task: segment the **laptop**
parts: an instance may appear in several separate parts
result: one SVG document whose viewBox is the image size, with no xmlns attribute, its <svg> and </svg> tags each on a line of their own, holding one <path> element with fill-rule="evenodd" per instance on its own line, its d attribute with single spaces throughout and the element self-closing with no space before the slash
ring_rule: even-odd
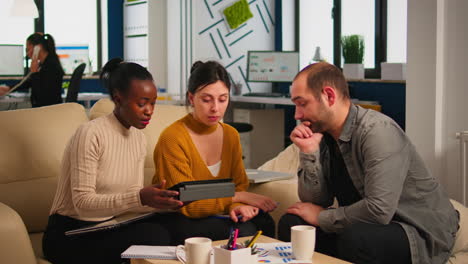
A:
<svg viewBox="0 0 468 264">
<path fill-rule="evenodd" d="M 272 171 L 268 171 L 253 169 L 246 169 L 247 177 L 249 178 L 249 182 L 252 183 L 260 183 L 279 180 L 290 179 L 294 177 L 294 175 L 287 173 L 278 172 Z"/>
<path fill-rule="evenodd" d="M 147 213 L 128 213 L 118 216 L 106 221 L 101 222 L 97 224 L 93 224 L 89 226 L 77 229 L 70 230 L 65 232 L 65 235 L 68 236 L 77 235 L 92 232 L 117 228 L 121 226 L 127 225 L 134 222 L 151 217 L 156 213 L 155 211 Z"/>
</svg>

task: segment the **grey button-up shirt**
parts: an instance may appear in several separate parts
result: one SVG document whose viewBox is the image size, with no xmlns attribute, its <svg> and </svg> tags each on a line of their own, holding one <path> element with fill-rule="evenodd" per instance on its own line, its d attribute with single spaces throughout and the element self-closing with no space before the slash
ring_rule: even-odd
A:
<svg viewBox="0 0 468 264">
<path fill-rule="evenodd" d="M 359 201 L 350 205 L 322 211 L 319 215 L 319 225 L 325 231 L 338 233 L 352 224 L 359 222 L 385 224 L 393 221 L 399 223 L 407 234 L 411 251 L 412 263 L 445 263 L 450 255 L 450 251 L 454 244 L 459 218 L 458 213 L 453 207 L 437 179 L 432 176 L 407 136 L 393 120 L 378 112 L 352 105 L 337 143 L 354 186 L 363 198 Z M 323 139 L 318 151 L 311 154 L 300 153 L 299 182 L 299 196 L 302 202 L 310 202 L 325 207 L 331 206 L 334 200 L 332 186 L 330 186 L 330 155 Z"/>
</svg>

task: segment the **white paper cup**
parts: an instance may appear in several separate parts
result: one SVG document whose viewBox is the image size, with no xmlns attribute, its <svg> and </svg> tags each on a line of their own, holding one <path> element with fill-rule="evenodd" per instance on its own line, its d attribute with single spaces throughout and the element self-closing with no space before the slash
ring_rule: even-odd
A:
<svg viewBox="0 0 468 264">
<path fill-rule="evenodd" d="M 176 249 L 176 255 L 178 260 L 186 264 L 210 264 L 210 256 L 212 248 L 212 240 L 208 238 L 202 237 L 192 237 L 194 238 L 189 238 L 185 240 L 185 245 L 178 245 Z M 180 251 L 185 251 L 185 259 L 183 256 L 184 254 Z"/>
<path fill-rule="evenodd" d="M 298 260 L 311 260 L 315 249 L 316 230 L 314 226 L 304 225 L 299 225 L 291 227 L 291 236 L 292 250 L 294 257 Z"/>
</svg>

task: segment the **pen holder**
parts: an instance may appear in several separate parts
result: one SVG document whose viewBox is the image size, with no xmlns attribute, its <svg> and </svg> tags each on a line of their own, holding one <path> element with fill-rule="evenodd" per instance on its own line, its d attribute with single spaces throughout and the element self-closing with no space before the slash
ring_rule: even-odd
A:
<svg viewBox="0 0 468 264">
<path fill-rule="evenodd" d="M 246 264 L 255 263 L 253 262 L 252 261 L 253 257 L 256 257 L 256 255 L 251 256 L 251 248 L 246 248 L 239 244 L 237 244 L 237 249 L 233 250 L 228 250 L 222 247 L 214 247 L 214 264 Z"/>
</svg>

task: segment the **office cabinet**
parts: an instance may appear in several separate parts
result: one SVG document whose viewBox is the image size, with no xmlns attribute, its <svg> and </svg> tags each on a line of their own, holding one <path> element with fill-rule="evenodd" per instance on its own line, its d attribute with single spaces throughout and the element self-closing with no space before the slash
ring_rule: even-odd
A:
<svg viewBox="0 0 468 264">
<path fill-rule="evenodd" d="M 167 88 L 167 66 L 167 28 L 166 9 L 167 1 L 163 0 L 139 1 L 135 1 L 125 0 L 123 4 L 124 16 L 124 23 L 123 27 L 124 31 L 124 60 L 137 63 L 148 68 L 154 79 L 157 86 L 163 88 Z"/>
</svg>

